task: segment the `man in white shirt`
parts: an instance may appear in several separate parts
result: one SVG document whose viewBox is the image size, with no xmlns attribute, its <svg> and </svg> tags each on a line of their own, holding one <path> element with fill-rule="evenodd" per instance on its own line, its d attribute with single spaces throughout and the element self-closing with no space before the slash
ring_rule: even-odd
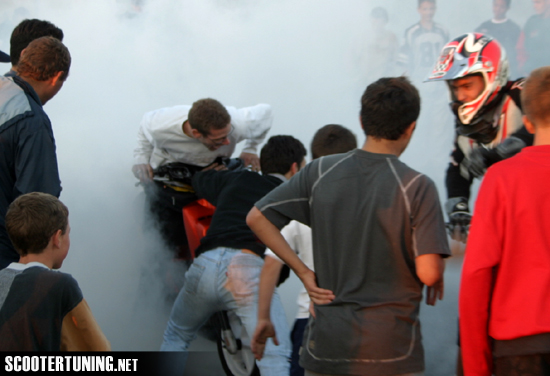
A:
<svg viewBox="0 0 550 376">
<path fill-rule="evenodd" d="M 259 161 L 256 150 L 258 145 L 263 141 L 272 124 L 271 106 L 263 104 L 242 108 L 226 107 L 216 100 L 208 98 L 196 101 L 192 106 L 182 105 L 160 109 L 146 113 L 143 117 L 138 134 L 138 145 L 134 152 L 135 163 L 131 170 L 144 186 L 151 212 L 159 223 L 161 235 L 169 247 L 185 254 L 187 247 L 187 241 L 183 230 L 182 208 L 196 198 L 190 186 L 155 176 L 155 172 L 159 167 L 177 163 L 183 163 L 200 167 L 223 169 L 222 165 L 212 164 L 217 157 L 230 157 L 233 153 L 237 143 L 246 140 L 246 144 L 240 156 L 246 166 L 250 166 L 252 170 L 259 171 Z"/>
</svg>

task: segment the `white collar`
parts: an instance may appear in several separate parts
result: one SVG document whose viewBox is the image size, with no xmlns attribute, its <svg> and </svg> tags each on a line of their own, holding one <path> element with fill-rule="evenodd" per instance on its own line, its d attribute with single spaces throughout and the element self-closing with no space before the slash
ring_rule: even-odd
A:
<svg viewBox="0 0 550 376">
<path fill-rule="evenodd" d="M 48 269 L 51 269 L 42 263 L 35 261 L 34 262 L 30 262 L 26 264 L 19 263 L 17 262 L 13 262 L 9 264 L 7 268 L 15 270 L 24 270 L 28 268 L 36 266 L 41 267 Z"/>
<path fill-rule="evenodd" d="M 270 176 L 274 176 L 274 177 L 278 178 L 284 182 L 286 182 L 288 180 L 284 175 L 277 173 L 271 173 L 267 174 Z"/>
</svg>

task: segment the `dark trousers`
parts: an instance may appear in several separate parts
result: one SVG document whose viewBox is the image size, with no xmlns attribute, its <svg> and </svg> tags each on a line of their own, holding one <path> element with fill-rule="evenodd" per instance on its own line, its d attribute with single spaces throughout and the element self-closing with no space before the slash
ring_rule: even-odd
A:
<svg viewBox="0 0 550 376">
<path fill-rule="evenodd" d="M 177 191 L 161 183 L 155 182 L 145 185 L 145 191 L 147 199 L 147 206 L 155 225 L 159 231 L 167 247 L 177 253 L 182 257 L 189 255 L 187 238 L 184 227 L 182 211 L 183 207 L 198 199 L 194 193 Z"/>
<path fill-rule="evenodd" d="M 290 372 L 290 376 L 304 376 L 304 370 L 299 364 L 300 353 L 300 349 L 302 344 L 304 332 L 308 322 L 308 318 L 304 318 L 300 319 L 296 319 L 291 333 L 292 348 L 291 361 Z"/>
<path fill-rule="evenodd" d="M 494 376 L 550 376 L 550 354 L 536 354 L 534 355 L 529 355 L 513 356 L 494 358 Z"/>
</svg>

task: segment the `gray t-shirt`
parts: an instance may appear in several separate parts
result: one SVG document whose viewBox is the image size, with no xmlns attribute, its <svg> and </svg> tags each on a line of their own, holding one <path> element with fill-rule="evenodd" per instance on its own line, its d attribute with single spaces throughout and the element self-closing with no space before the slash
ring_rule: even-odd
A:
<svg viewBox="0 0 550 376">
<path fill-rule="evenodd" d="M 416 275 L 414 257 L 425 254 L 450 255 L 440 204 L 435 186 L 429 178 L 409 168 L 392 155 L 376 154 L 357 149 L 348 153 L 323 157 L 309 164 L 301 172 L 256 203 L 256 207 L 277 227 L 282 229 L 292 218 L 312 227 L 314 263 L 319 287 L 332 290 L 337 298 L 329 304 L 315 307 L 316 318 L 310 320 L 304 336 L 301 363 L 304 368 L 321 373 L 386 375 L 420 371 L 424 370 L 423 353 L 418 317 L 423 285 Z"/>
</svg>

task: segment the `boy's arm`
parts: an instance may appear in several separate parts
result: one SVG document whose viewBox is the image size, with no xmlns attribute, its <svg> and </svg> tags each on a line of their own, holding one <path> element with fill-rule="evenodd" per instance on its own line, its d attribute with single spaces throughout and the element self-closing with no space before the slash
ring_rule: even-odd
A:
<svg viewBox="0 0 550 376">
<path fill-rule="evenodd" d="M 315 273 L 304 264 L 292 249 L 281 234 L 279 229 L 274 225 L 264 216 L 262 212 L 254 206 L 247 216 L 247 224 L 261 241 L 288 265 L 296 274 L 300 278 L 313 302 L 316 304 L 326 304 L 331 302 L 335 297 L 332 291 L 320 288 L 317 286 Z"/>
<path fill-rule="evenodd" d="M 468 240 L 461 278 L 459 300 L 460 339 L 461 343 L 463 367 L 466 374 L 488 376 L 492 374 L 493 357 L 488 330 L 489 326 L 491 297 L 495 275 L 494 271 L 500 262 L 504 232 L 504 224 L 508 208 L 506 204 L 512 200 L 503 193 L 510 190 L 505 184 L 499 181 L 499 175 L 493 173 L 498 164 L 488 170 L 480 187 Z"/>
<path fill-rule="evenodd" d="M 262 358 L 266 342 L 268 338 L 273 338 L 273 342 L 278 345 L 275 329 L 270 319 L 270 314 L 271 300 L 283 265 L 279 260 L 266 255 L 260 278 L 258 304 L 258 322 L 252 339 L 251 346 L 252 351 L 258 361 Z"/>
<path fill-rule="evenodd" d="M 110 351 L 111 347 L 109 342 L 101 330 L 92 313 L 86 301 L 83 298 L 80 303 L 64 317 L 62 325 L 61 336 L 61 342 L 60 351 Z"/>
<path fill-rule="evenodd" d="M 415 258 L 416 272 L 418 277 L 427 287 L 426 300 L 426 304 L 431 305 L 435 305 L 437 299 L 442 300 L 444 293 L 444 286 L 443 277 L 445 266 L 442 256 L 438 254 L 424 254 Z"/>
</svg>

